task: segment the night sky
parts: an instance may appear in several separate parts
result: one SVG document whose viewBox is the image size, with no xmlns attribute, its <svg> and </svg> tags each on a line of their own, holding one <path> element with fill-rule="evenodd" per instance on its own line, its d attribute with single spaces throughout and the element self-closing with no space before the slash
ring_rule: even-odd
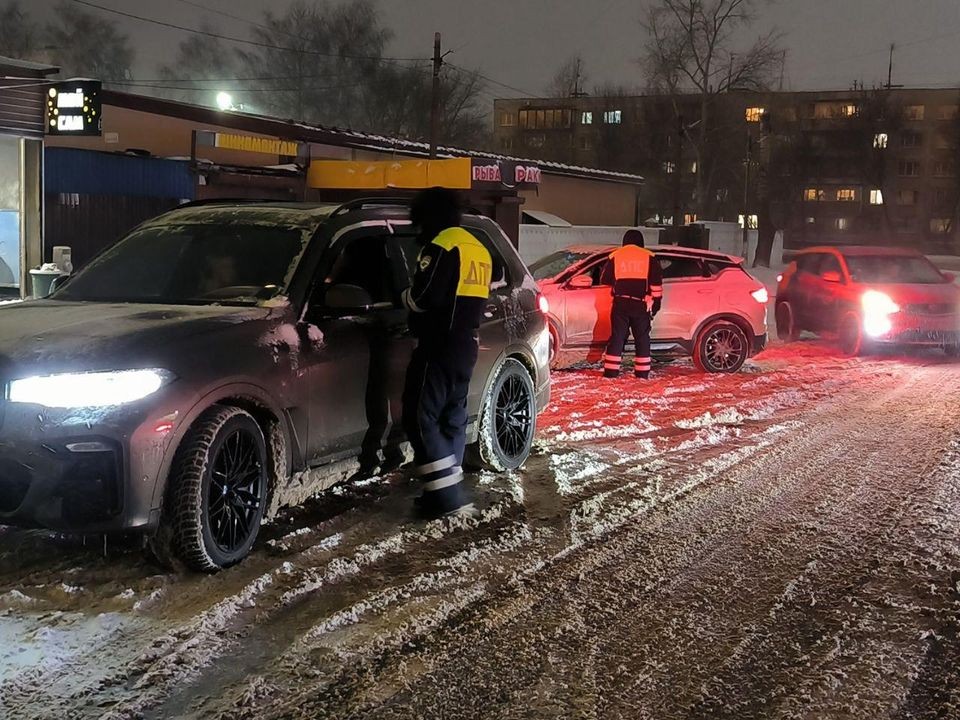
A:
<svg viewBox="0 0 960 720">
<path fill-rule="evenodd" d="M 399 57 L 426 57 L 431 53 L 433 31 L 442 31 L 445 48 L 456 51 L 450 59 L 461 66 L 477 68 L 490 77 L 536 96 L 543 93 L 557 67 L 569 56 L 579 51 L 585 59 L 589 85 L 609 81 L 635 87 L 643 83 L 635 61 L 642 51 L 642 32 L 638 22 L 646 2 L 639 0 L 379 0 L 383 20 L 397 34 L 387 53 Z M 960 0 L 782 0 L 761 6 L 760 18 L 745 40 L 775 27 L 783 32 L 788 55 L 784 89 L 847 88 L 857 79 L 868 85 L 886 81 L 889 43 L 894 42 L 899 46 L 895 56 L 894 82 L 914 86 L 960 86 Z M 99 4 L 183 25 L 197 26 L 205 18 L 226 34 L 245 34 L 245 24 L 210 14 L 177 0 L 95 0 Z M 156 78 L 156 68 L 183 34 L 177 31 L 115 17 L 138 47 L 137 78 Z M 287 0 L 195 0 L 201 4 L 257 21 L 264 7 L 282 8 Z M 49 13 L 56 0 L 30 0 L 21 4 Z M 491 84 L 490 94 L 514 98 L 521 93 Z"/>
</svg>

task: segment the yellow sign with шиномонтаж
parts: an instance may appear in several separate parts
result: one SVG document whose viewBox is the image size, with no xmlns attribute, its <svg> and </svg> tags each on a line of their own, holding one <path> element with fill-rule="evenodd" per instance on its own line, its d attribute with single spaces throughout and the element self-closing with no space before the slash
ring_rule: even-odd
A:
<svg viewBox="0 0 960 720">
<path fill-rule="evenodd" d="M 298 153 L 298 143 L 273 138 L 223 133 L 216 133 L 214 145 L 217 148 L 282 156 L 296 157 Z"/>
</svg>

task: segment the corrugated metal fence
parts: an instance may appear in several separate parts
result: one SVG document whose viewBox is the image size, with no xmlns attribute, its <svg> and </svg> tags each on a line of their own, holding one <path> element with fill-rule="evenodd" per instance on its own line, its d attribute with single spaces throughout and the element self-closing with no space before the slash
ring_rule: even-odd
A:
<svg viewBox="0 0 960 720">
<path fill-rule="evenodd" d="M 53 246 L 66 245 L 71 247 L 74 267 L 78 268 L 138 224 L 195 197 L 194 179 L 187 161 L 169 160 L 64 148 L 48 148 L 45 152 L 45 217 L 44 250 L 45 259 L 50 261 Z"/>
</svg>

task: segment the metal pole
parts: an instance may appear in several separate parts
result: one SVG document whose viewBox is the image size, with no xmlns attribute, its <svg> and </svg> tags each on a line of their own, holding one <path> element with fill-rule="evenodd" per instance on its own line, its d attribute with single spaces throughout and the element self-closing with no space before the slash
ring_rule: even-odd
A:
<svg viewBox="0 0 960 720">
<path fill-rule="evenodd" d="M 439 128 L 439 115 L 440 71 L 442 63 L 441 50 L 441 34 L 437 32 L 434 39 L 433 74 L 431 105 L 430 140 L 430 158 L 435 160 L 437 153 L 437 139 Z"/>
<path fill-rule="evenodd" d="M 684 119 L 683 115 L 678 115 L 677 151 L 674 158 L 673 207 L 672 227 L 679 227 L 681 223 L 682 201 L 681 202 L 682 187 L 681 170 L 683 159 L 682 147 L 684 132 Z"/>
<path fill-rule="evenodd" d="M 749 253 L 749 238 L 748 234 L 749 222 L 749 213 L 748 209 L 749 197 L 750 170 L 751 162 L 752 138 L 748 128 L 747 138 L 745 170 L 743 204 L 743 220 L 742 243 L 742 255 L 746 260 Z"/>
</svg>

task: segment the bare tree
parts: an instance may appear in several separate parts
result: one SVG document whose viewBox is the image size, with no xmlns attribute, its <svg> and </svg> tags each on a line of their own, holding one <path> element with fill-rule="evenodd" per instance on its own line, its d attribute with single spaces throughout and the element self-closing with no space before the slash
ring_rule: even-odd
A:
<svg viewBox="0 0 960 720">
<path fill-rule="evenodd" d="M 33 21 L 22 9 L 18 0 L 13 0 L 0 8 L 0 56 L 28 60 L 35 59 L 40 47 L 40 40 L 36 25 Z"/>
<path fill-rule="evenodd" d="M 364 84 L 386 64 L 381 60 L 385 46 L 393 34 L 381 25 L 375 7 L 369 0 L 336 3 L 295 0 L 281 16 L 267 10 L 261 25 L 252 29 L 252 38 L 263 46 L 255 50 L 238 52 L 243 75 L 263 79 L 250 81 L 251 88 L 257 92 L 257 107 L 265 112 L 302 121 L 333 125 L 356 125 L 359 118 Z"/>
<path fill-rule="evenodd" d="M 425 140 L 429 139 L 432 83 L 431 72 L 426 66 L 398 66 L 388 65 L 381 68 L 376 75 L 368 79 L 363 98 L 365 114 L 357 127 L 410 140 Z M 440 88 L 440 108 L 439 143 L 446 145 L 476 147 L 485 144 L 488 119 L 481 95 L 485 88 L 485 83 L 477 72 L 448 65 L 442 70 Z"/>
<path fill-rule="evenodd" d="M 729 91 L 744 90 L 758 91 L 767 88 L 782 66 L 783 53 L 779 46 L 780 36 L 775 30 L 763 35 L 745 50 L 735 46 L 735 33 L 754 24 L 756 5 L 762 0 L 658 0 L 648 8 L 642 24 L 648 37 L 647 51 L 641 62 L 646 72 L 649 89 L 676 97 L 683 92 L 698 96 L 698 117 L 685 119 L 690 129 L 686 135 L 694 147 L 698 167 L 695 203 L 698 217 L 706 218 L 713 194 L 712 183 L 714 160 L 711 150 L 718 138 L 713 113 L 717 96 Z"/>
<path fill-rule="evenodd" d="M 234 97 L 243 98 L 243 91 L 249 79 L 238 77 L 237 58 L 222 40 L 210 36 L 191 35 L 180 42 L 176 55 L 171 63 L 159 66 L 159 77 L 168 85 L 167 94 L 172 97 L 201 105 L 213 105 L 217 91 L 229 91 Z M 202 24 L 201 31 L 216 34 L 216 29 Z"/>
<path fill-rule="evenodd" d="M 587 79 L 584 69 L 584 63 L 581 55 L 577 54 L 567 59 L 556 72 L 547 88 L 547 97 L 561 98 L 578 97 L 584 94 L 584 89 Z"/>
<path fill-rule="evenodd" d="M 50 49 L 52 63 L 59 65 L 64 76 L 83 76 L 101 79 L 106 82 L 130 79 L 135 54 L 127 36 L 119 31 L 115 23 L 85 11 L 65 0 L 57 5 L 54 15 L 55 21 L 47 24 L 44 33 Z"/>
</svg>

